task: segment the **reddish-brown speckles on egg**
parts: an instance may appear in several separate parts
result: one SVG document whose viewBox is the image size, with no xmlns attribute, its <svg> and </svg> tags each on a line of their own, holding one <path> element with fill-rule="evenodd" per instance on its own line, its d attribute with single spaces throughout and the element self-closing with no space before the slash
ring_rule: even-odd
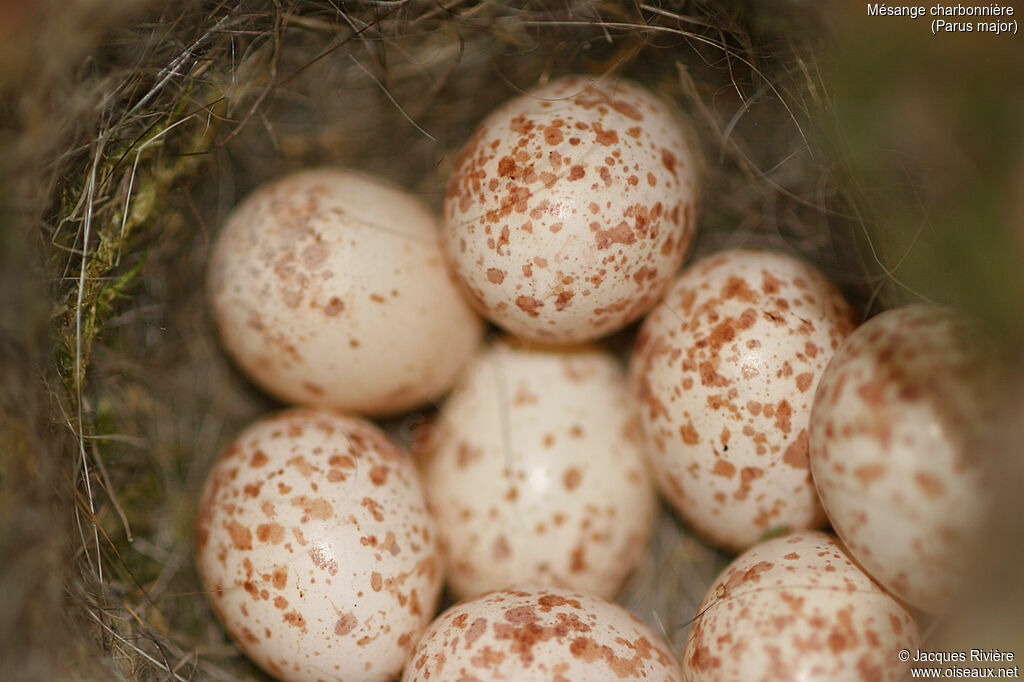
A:
<svg viewBox="0 0 1024 682">
<path fill-rule="evenodd" d="M 619 606 L 606 600 L 558 588 L 523 586 L 489 593 L 457 604 L 442 614 L 430 627 L 417 645 L 402 682 L 425 682 L 429 680 L 531 680 L 606 682 L 638 682 L 642 680 L 681 682 L 678 665 L 663 641 L 652 631 Z"/>
<path fill-rule="evenodd" d="M 809 265 L 786 255 L 764 251 L 734 250 L 710 256 L 689 267 L 678 278 L 661 305 L 644 321 L 629 368 L 634 392 L 645 408 L 641 413 L 649 460 L 667 498 L 692 526 L 710 540 L 732 550 L 743 549 L 773 527 L 809 528 L 825 522 L 807 467 L 807 428 L 815 384 L 830 356 L 819 350 L 837 344 L 852 328 L 852 314 L 836 289 Z M 779 303 L 796 296 L 798 278 L 821 303 L 803 306 L 799 317 Z"/>
<path fill-rule="evenodd" d="M 481 124 L 457 159 L 444 204 L 442 236 L 448 256 L 464 288 L 473 297 L 477 308 L 497 323 L 519 336 L 549 342 L 574 342 L 602 336 L 628 323 L 654 305 L 680 263 L 693 236 L 692 216 L 696 193 L 695 154 L 672 107 L 633 83 L 607 78 L 596 80 L 573 77 L 561 79 L 504 105 Z M 575 282 L 601 281 L 604 286 L 582 290 L 559 283 L 560 273 L 570 275 Z M 534 267 L 537 257 L 557 264 L 558 271 L 540 271 Z M 529 229 L 523 229 L 522 215 L 530 216 Z"/>
<path fill-rule="evenodd" d="M 849 559 L 835 537 L 824 533 L 808 531 L 760 543 L 733 561 L 709 588 L 697 611 L 683 654 L 683 676 L 690 682 L 761 679 L 765 671 L 791 679 L 827 682 L 897 682 L 906 672 L 897 655 L 900 649 L 914 650 L 918 645 L 918 629 L 911 614 Z"/>
<path fill-rule="evenodd" d="M 482 336 L 482 326 L 445 269 L 435 220 L 417 200 L 385 182 L 339 169 L 316 169 L 288 175 L 258 188 L 234 210 L 218 235 L 208 263 L 208 299 L 225 348 L 248 376 L 265 390 L 285 402 L 319 405 L 377 415 L 406 410 L 443 393 Z M 358 330 L 360 343 L 352 343 L 352 330 Z M 412 323 L 417 334 L 404 333 Z"/>
<path fill-rule="evenodd" d="M 436 435 L 421 459 L 426 494 L 438 523 L 451 589 L 456 595 L 465 596 L 520 581 L 566 584 L 600 594 L 613 595 L 639 556 L 654 519 L 654 497 L 636 437 L 632 437 L 632 413 L 621 372 L 610 355 L 594 349 L 533 350 L 499 342 L 475 358 L 440 413 Z"/>
<path fill-rule="evenodd" d="M 986 452 L 998 392 L 991 362 L 975 329 L 949 309 L 918 304 L 881 313 L 850 335 L 835 354 L 819 385 L 812 413 L 810 433 L 810 465 L 823 502 L 835 529 L 854 555 L 881 583 L 915 606 L 930 611 L 942 611 L 959 588 L 972 554 L 968 539 L 977 535 L 987 515 L 987 487 L 978 454 Z"/>
<path fill-rule="evenodd" d="M 394 678 L 403 665 L 412 639 L 424 628 L 439 595 L 441 582 L 432 521 L 427 512 L 412 463 L 369 422 L 325 410 L 293 409 L 251 424 L 235 441 L 212 469 L 197 519 L 197 567 L 214 609 L 230 634 L 256 663 L 288 682 L 310 682 L 323 678 L 324 669 L 337 675 L 382 681 Z M 384 537 L 384 542 L 362 542 L 366 537 Z"/>
</svg>

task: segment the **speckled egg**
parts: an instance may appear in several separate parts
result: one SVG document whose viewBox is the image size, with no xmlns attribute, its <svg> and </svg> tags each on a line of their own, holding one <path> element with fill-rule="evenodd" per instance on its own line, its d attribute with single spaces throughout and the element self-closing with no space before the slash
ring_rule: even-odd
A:
<svg viewBox="0 0 1024 682">
<path fill-rule="evenodd" d="M 645 625 L 620 606 L 604 599 L 560 588 L 524 586 L 488 593 L 457 604 L 446 611 L 433 622 L 417 645 L 401 682 L 451 681 L 482 682 L 512 681 L 519 682 L 681 682 L 678 665 L 662 640 Z"/>
<path fill-rule="evenodd" d="M 809 417 L 816 384 L 831 355 L 852 328 L 852 312 L 838 291 L 814 267 L 799 259 L 772 251 L 739 249 L 712 255 L 687 268 L 642 326 L 631 362 L 631 382 L 642 407 L 642 422 L 648 457 L 664 495 L 685 520 L 709 541 L 734 552 L 749 546 L 770 530 L 815 528 L 826 521 L 810 477 L 807 458 Z"/>
<path fill-rule="evenodd" d="M 346 170 L 322 169 L 294 173 L 258 188 L 233 211 L 216 240 L 208 264 L 208 295 L 224 346 L 241 367 L 263 389 L 285 402 L 331 407 L 371 415 L 398 412 L 424 403 L 446 390 L 482 337 L 483 325 L 453 283 L 444 264 L 435 219 L 417 199 L 384 182 Z"/>
<path fill-rule="evenodd" d="M 901 649 L 915 650 L 919 639 L 918 628 L 911 614 L 852 562 L 837 539 L 829 533 L 807 531 L 757 544 L 733 561 L 711 586 L 699 606 L 683 654 L 683 677 L 689 682 L 882 682 L 902 680 L 907 668 L 898 656 Z"/>
<path fill-rule="evenodd" d="M 496 343 L 473 359 L 448 400 L 422 453 L 421 468 L 428 504 L 436 520 L 450 587 L 460 597 L 523 582 L 555 584 L 611 597 L 641 557 L 655 520 L 655 495 L 644 464 L 635 412 L 630 402 L 621 368 L 611 355 L 598 349 L 532 349 L 512 341 Z"/>
<path fill-rule="evenodd" d="M 991 400 L 995 392 L 978 337 L 968 324 L 948 309 L 927 305 L 916 305 L 880 313 L 852 334 L 835 354 L 818 387 L 811 420 L 811 471 L 833 526 L 858 561 L 881 583 L 911 604 L 930 611 L 940 611 L 957 588 L 970 557 L 969 542 L 982 525 L 990 495 L 981 469 L 988 450 L 983 443 L 986 428 L 992 426 Z"/>
<path fill-rule="evenodd" d="M 663 294 L 693 239 L 697 179 L 695 150 L 675 108 L 646 89 L 624 80 L 575 76 L 560 79 L 510 101 L 486 118 L 461 151 L 449 180 L 443 211 L 442 230 L 444 248 L 464 287 L 481 313 L 518 337 L 561 344 L 594 339 L 621 328 L 651 308 Z"/>
<path fill-rule="evenodd" d="M 411 460 L 370 423 L 323 409 L 293 409 L 258 421 L 243 431 L 215 464 L 201 500 L 196 531 L 197 568 L 211 604 L 228 633 L 253 660 L 270 673 L 288 682 L 360 680 L 384 682 L 398 676 L 413 646 L 436 610 L 442 579 L 434 527 L 423 501 L 418 477 Z"/>
</svg>

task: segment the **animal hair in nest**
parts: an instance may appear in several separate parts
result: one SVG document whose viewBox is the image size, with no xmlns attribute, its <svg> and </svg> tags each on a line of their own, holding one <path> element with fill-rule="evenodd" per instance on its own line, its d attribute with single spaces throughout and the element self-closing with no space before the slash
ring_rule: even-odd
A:
<svg viewBox="0 0 1024 682">
<path fill-rule="evenodd" d="M 816 55 L 826 21 L 803 3 L 589 0 L 549 2 L 255 0 L 217 1 L 75 0 L 33 3 L 18 1 L 0 6 L 0 148 L 4 149 L 0 244 L 0 447 L 4 452 L 0 506 L 0 583 L 5 588 L 0 623 L 0 679 L 264 680 L 222 633 L 201 592 L 192 564 L 193 513 L 205 474 L 222 447 L 244 424 L 276 406 L 242 379 L 220 350 L 203 303 L 203 269 L 212 236 L 231 207 L 258 183 L 288 171 L 318 164 L 348 165 L 392 179 L 437 207 L 455 151 L 494 105 L 564 72 L 631 77 L 681 103 L 706 155 L 696 255 L 731 246 L 769 246 L 810 257 L 838 283 L 864 316 L 876 310 L 895 288 L 865 253 L 842 169 L 827 152 L 828 97 Z M 647 555 L 621 600 L 679 647 L 694 607 L 726 558 L 689 535 L 666 512 Z M 390 421 L 389 432 L 407 440 L 431 413 L 427 410 Z M 607 343 L 622 352 L 632 337 L 629 329 Z"/>
</svg>

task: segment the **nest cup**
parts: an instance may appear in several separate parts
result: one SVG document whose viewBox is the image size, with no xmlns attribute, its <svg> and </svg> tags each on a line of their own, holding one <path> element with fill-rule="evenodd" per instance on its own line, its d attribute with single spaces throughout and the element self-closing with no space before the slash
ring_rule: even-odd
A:
<svg viewBox="0 0 1024 682">
<path fill-rule="evenodd" d="M 848 61 L 858 41 L 839 29 L 850 19 L 841 8 L 792 2 L 524 3 L 430 2 L 91 2 L 12 4 L 0 9 L 0 146 L 5 149 L 0 322 L 2 437 L 0 567 L 6 596 L 0 617 L 0 679 L 267 679 L 225 637 L 201 592 L 192 563 L 194 513 L 205 475 L 222 448 L 246 423 L 278 407 L 239 374 L 219 346 L 204 300 L 204 268 L 211 240 L 231 208 L 259 183 L 289 171 L 320 165 L 345 165 L 390 179 L 438 209 L 455 155 L 474 127 L 500 102 L 569 72 L 630 77 L 680 104 L 705 157 L 696 241 L 687 260 L 727 247 L 763 245 L 813 260 L 837 284 L 862 316 L 919 296 L 950 300 L 979 314 L 1019 368 L 1021 273 L 1004 262 L 1022 253 L 1024 208 L 1008 200 L 1014 183 L 1024 188 L 1024 167 L 980 157 L 980 168 L 1001 168 L 998 187 L 960 215 L 988 215 L 992 227 L 966 243 L 943 237 L 926 249 L 904 222 L 933 210 L 954 172 L 931 176 L 929 130 L 911 141 L 921 167 L 865 183 L 884 155 L 850 153 L 849 140 L 879 124 L 868 116 L 845 118 L 834 91 L 856 95 L 861 84 Z M 619 599 L 680 650 L 695 607 L 728 558 L 695 538 L 666 510 L 647 555 Z M 1011 569 L 1019 557 L 1020 531 L 1004 520 L 976 562 L 988 587 L 964 599 L 979 606 L 935 636 L 984 648 L 1022 641 L 1020 586 Z M 933 84 L 908 70 L 902 85 L 918 94 L 917 110 L 896 97 L 896 122 L 935 124 Z M 1024 104 L 994 88 L 986 95 L 1012 114 L 993 116 L 990 127 L 1007 133 L 1006 159 L 1024 148 L 1010 121 Z M 968 247 L 992 254 L 955 271 L 964 287 L 939 286 L 947 255 Z M 434 408 L 395 417 L 384 426 L 406 444 L 420 436 Z M 970 48 L 1020 83 L 997 45 Z M 1007 491 L 1022 479 L 1017 460 L 997 463 Z M 624 355 L 632 342 L 634 326 L 602 342 Z M 1001 437 L 1011 453 L 1020 449 L 1019 419 Z M 1017 519 L 1012 494 L 993 493 L 1008 511 L 997 518 Z M 911 275 L 900 269 L 902 253 L 913 253 Z M 959 148 L 971 160 L 976 150 L 972 137 Z M 883 43 L 896 54 L 902 33 Z M 1002 290 L 999 306 L 984 294 Z M 955 130 L 966 122 L 937 120 Z"/>
</svg>

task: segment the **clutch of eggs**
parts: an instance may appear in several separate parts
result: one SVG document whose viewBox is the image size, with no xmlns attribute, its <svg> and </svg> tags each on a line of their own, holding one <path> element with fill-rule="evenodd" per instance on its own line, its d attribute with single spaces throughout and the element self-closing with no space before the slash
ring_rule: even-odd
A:
<svg viewBox="0 0 1024 682">
<path fill-rule="evenodd" d="M 707 539 L 731 551 L 743 550 L 773 528 L 806 529 L 824 525 L 825 517 L 812 482 L 808 464 L 808 426 L 815 387 L 831 355 L 853 327 L 853 314 L 837 289 L 809 264 L 791 256 L 764 250 L 737 249 L 714 254 L 687 267 L 641 327 L 631 361 L 631 382 L 640 406 L 648 459 L 662 492 L 687 523 Z"/>
<path fill-rule="evenodd" d="M 594 339 L 621 328 L 651 308 L 663 294 L 693 239 L 697 179 L 695 149 L 673 106 L 638 85 L 620 79 L 573 76 L 559 79 L 511 100 L 486 118 L 463 147 L 449 180 L 443 208 L 442 229 L 444 249 L 462 285 L 481 314 L 518 337 L 545 342 L 568 343 Z"/>
<path fill-rule="evenodd" d="M 248 427 L 232 442 L 210 472 L 197 517 L 196 544 L 198 574 L 214 610 L 233 640 L 260 666 L 285 682 L 349 679 L 384 682 L 397 676 L 437 606 L 443 578 L 433 522 L 426 509 L 413 462 L 369 422 L 321 408 L 296 408 L 261 419 Z"/>
<path fill-rule="evenodd" d="M 208 290 L 212 313 L 225 348 L 247 375 L 265 390 L 285 402 L 326 406 L 367 415 L 389 414 L 417 407 L 444 392 L 482 338 L 483 326 L 450 279 L 439 247 L 436 220 L 417 199 L 380 180 L 342 169 L 318 169 L 294 173 L 258 188 L 233 211 L 215 242 L 208 264 Z"/>
<path fill-rule="evenodd" d="M 449 584 L 457 598 L 524 582 L 566 586 L 607 597 L 613 596 L 643 553 L 655 521 L 655 496 L 644 462 L 635 414 L 620 366 L 610 353 L 596 348 L 531 348 L 514 340 L 498 341 L 471 361 L 441 411 L 437 424 L 419 454 L 425 492 L 437 525 Z"/>
</svg>

